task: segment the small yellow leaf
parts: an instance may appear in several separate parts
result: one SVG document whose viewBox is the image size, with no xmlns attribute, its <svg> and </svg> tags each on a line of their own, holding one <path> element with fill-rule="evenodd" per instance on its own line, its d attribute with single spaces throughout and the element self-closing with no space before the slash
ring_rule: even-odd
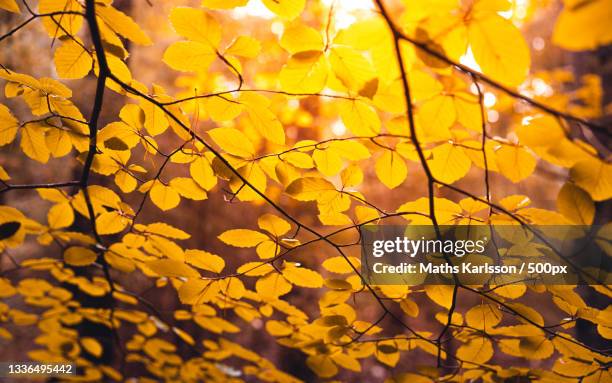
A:
<svg viewBox="0 0 612 383">
<path fill-rule="evenodd" d="M 305 5 L 305 0 L 261 0 L 267 8 L 282 18 L 290 20 L 295 18 L 300 15 Z"/>
<path fill-rule="evenodd" d="M 294 181 L 287 187 L 286 192 L 292 197 L 300 201 L 310 201 L 315 200 L 322 196 L 324 193 L 336 190 L 333 184 L 323 178 L 317 177 L 303 177 L 305 178 L 300 178 Z"/>
<path fill-rule="evenodd" d="M 320 288 L 323 284 L 323 279 L 319 273 L 313 270 L 308 269 L 303 267 L 297 267 L 291 264 L 288 264 L 282 272 L 283 276 L 290 282 L 295 285 L 303 287 L 316 288 Z"/>
<path fill-rule="evenodd" d="M 340 170 L 342 166 L 342 160 L 339 155 L 335 151 L 331 150 L 323 150 L 315 149 L 312 156 L 318 170 L 323 174 L 327 176 L 333 176 L 337 174 Z"/>
<path fill-rule="evenodd" d="M 385 150 L 382 156 L 377 159 L 375 166 L 375 170 L 378 177 L 381 182 L 390 189 L 395 188 L 403 183 L 407 176 L 407 167 L 404 160 L 400 155 L 393 151 Z"/>
<path fill-rule="evenodd" d="M 122 231 L 129 223 L 129 219 L 121 214 L 115 210 L 111 210 L 113 211 L 108 211 L 101 214 L 96 218 L 96 225 L 99 235 L 106 235 L 115 234 Z"/>
<path fill-rule="evenodd" d="M 170 277 L 174 277 L 197 278 L 201 275 L 194 269 L 188 265 L 182 262 L 176 260 L 166 259 L 160 259 L 153 261 L 149 262 L 145 265 L 157 274 L 161 276 Z"/>
<path fill-rule="evenodd" d="M 185 177 L 178 177 L 171 180 L 169 184 L 172 188 L 178 192 L 180 196 L 186 198 L 198 201 L 207 199 L 207 194 L 205 190 L 200 187 L 198 183 L 191 178 Z"/>
<path fill-rule="evenodd" d="M 174 28 L 178 34 L 190 40 L 208 44 L 212 49 L 217 48 L 221 39 L 221 27 L 217 21 L 210 15 L 202 9 L 183 7 L 177 7 L 171 10 L 170 20 Z"/>
<path fill-rule="evenodd" d="M 205 270 L 211 271 L 216 273 L 220 273 L 225 266 L 225 261 L 219 256 L 202 250 L 192 249 L 187 249 L 185 252 L 185 261 L 190 264 L 198 268 Z"/>
<path fill-rule="evenodd" d="M 244 158 L 251 158 L 256 153 L 253 145 L 246 135 L 240 131 L 234 128 L 216 128 L 210 130 L 207 132 L 218 146 L 229 154 Z"/>
<path fill-rule="evenodd" d="M 6 10 L 10 12 L 19 14 L 20 12 L 19 7 L 15 0 L 0 0 L 0 9 L 2 9 Z"/>
<path fill-rule="evenodd" d="M 271 214 L 264 214 L 258 218 L 258 226 L 262 229 L 272 234 L 277 237 L 279 237 L 287 233 L 291 229 L 291 225 L 285 220 L 275 215 Z"/>
<path fill-rule="evenodd" d="M 354 272 L 353 267 L 348 263 L 350 262 L 358 271 L 361 266 L 361 263 L 359 259 L 355 257 L 348 257 L 348 260 L 341 256 L 336 256 L 325 260 L 321 265 L 327 270 L 339 274 L 346 274 Z"/>
<path fill-rule="evenodd" d="M 255 287 L 257 292 L 263 299 L 268 300 L 275 300 L 280 296 L 284 295 L 288 293 L 292 290 L 292 286 L 283 276 L 276 272 L 272 272 L 258 279 Z"/>
<path fill-rule="evenodd" d="M 315 94 L 321 91 L 326 85 L 328 74 L 328 62 L 322 51 L 305 51 L 294 54 L 283 67 L 279 75 L 279 79 L 282 89 L 287 92 L 299 94 Z"/>
<path fill-rule="evenodd" d="M 256 231 L 247 229 L 233 229 L 226 231 L 217 237 L 221 240 L 221 241 L 229 245 L 236 247 L 248 248 L 257 246 L 260 243 L 269 239 L 266 235 Z"/>
<path fill-rule="evenodd" d="M 523 148 L 519 146 L 511 145 L 502 145 L 495 153 L 495 160 L 501 174 L 508 178 L 513 182 L 518 182 L 526 178 L 532 174 L 535 169 L 536 164 L 536 160 L 533 155 Z"/>
<path fill-rule="evenodd" d="M 369 105 L 361 101 L 347 101 L 341 104 L 340 116 L 346 127 L 357 136 L 373 137 L 380 133 L 381 126 L 381 122 L 379 117 L 375 110 Z"/>
<path fill-rule="evenodd" d="M 14 139 L 17 133 L 19 125 L 18 121 L 12 114 L 9 108 L 2 104 L 0 104 L 0 146 L 2 146 L 12 142 Z"/>
<path fill-rule="evenodd" d="M 150 191 L 150 195 L 152 202 L 162 210 L 166 211 L 175 208 L 180 202 L 180 198 L 179 194 L 176 190 L 169 186 L 167 186 L 158 181 L 159 182 L 155 182 Z"/>
<path fill-rule="evenodd" d="M 449 310 L 452 304 L 453 286 L 449 285 L 426 285 L 424 288 L 426 295 L 433 301 L 437 304 Z"/>
<path fill-rule="evenodd" d="M 464 177 L 470 169 L 471 165 L 471 161 L 462 148 L 456 145 L 445 143 L 434 148 L 432 151 L 433 158 L 428 161 L 433 176 L 438 180 L 450 184 Z"/>
<path fill-rule="evenodd" d="M 245 6 L 249 0 L 202 0 L 202 6 L 205 7 L 215 9 L 229 9 L 237 7 Z"/>
<path fill-rule="evenodd" d="M 49 160 L 50 154 L 49 150 L 46 145 L 45 134 L 43 126 L 40 124 L 27 124 L 21 128 L 21 141 L 20 146 L 25 154 L 32 159 L 45 164 Z"/>
<path fill-rule="evenodd" d="M 80 339 L 80 342 L 86 351 L 92 355 L 98 358 L 102 356 L 103 350 L 102 346 L 96 339 L 89 337 L 84 337 Z"/>
<path fill-rule="evenodd" d="M 83 48 L 83 47 L 73 40 L 66 40 L 60 47 L 56 49 L 54 56 L 54 61 L 57 72 L 60 78 L 71 79 L 79 79 L 85 77 L 93 67 L 93 59 L 90 53 Z"/>
<path fill-rule="evenodd" d="M 488 338 L 482 337 L 476 337 L 471 339 L 466 343 L 460 346 L 457 351 L 457 357 L 466 363 L 470 363 L 483 364 L 489 361 L 493 357 L 494 353 L 493 347 L 491 342 Z"/>
<path fill-rule="evenodd" d="M 474 328 L 479 329 L 488 330 L 494 327 L 499 324 L 502 318 L 502 314 L 496 306 L 491 305 L 481 304 L 482 305 L 475 306 L 468 310 L 465 316 L 466 321 L 468 325 Z"/>
<path fill-rule="evenodd" d="M 68 264 L 74 266 L 87 266 L 91 264 L 96 260 L 97 256 L 95 252 L 87 248 L 75 246 L 70 247 L 64 251 L 64 261 Z"/>
<path fill-rule="evenodd" d="M 48 213 L 47 218 L 49 225 L 52 229 L 57 229 L 64 228 L 69 226 L 73 223 L 74 219 L 74 212 L 69 202 L 63 202 L 52 206 Z"/>
<path fill-rule="evenodd" d="M 520 31 L 509 21 L 495 13 L 490 13 L 485 17 L 474 18 L 470 23 L 468 29 L 468 38 L 475 59 L 484 73 L 499 81 L 512 86 L 517 86 L 524 81 L 529 71 L 530 63 L 529 49 Z M 494 40 L 490 36 L 495 36 Z"/>
<path fill-rule="evenodd" d="M 322 354 L 323 355 L 311 355 L 307 358 L 306 363 L 310 369 L 314 371 L 320 378 L 328 378 L 332 377 L 338 373 L 338 369 L 330 357 L 330 356 Z"/>
<path fill-rule="evenodd" d="M 112 30 L 135 43 L 141 45 L 151 45 L 152 41 L 140 27 L 131 17 L 109 5 L 110 6 L 100 6 L 96 8 L 96 15 L 100 17 Z"/>
<path fill-rule="evenodd" d="M 300 52 L 311 51 L 321 51 L 325 48 L 321 34 L 313 28 L 296 21 L 290 25 L 285 29 L 282 37 L 279 42 L 282 48 L 293 54 Z"/>
<path fill-rule="evenodd" d="M 226 50 L 224 53 L 239 56 L 249 58 L 253 58 L 257 56 L 261 49 L 261 43 L 257 40 L 251 37 L 247 36 L 240 36 L 234 40 Z"/>
<path fill-rule="evenodd" d="M 174 43 L 167 48 L 163 55 L 162 59 L 167 65 L 176 70 L 188 72 L 206 72 L 211 64 L 218 57 L 215 51 L 210 45 L 193 41 L 180 41 Z"/>
<path fill-rule="evenodd" d="M 595 205 L 589 194 L 582 189 L 571 183 L 565 183 L 558 194 L 557 201 L 557 208 L 563 215 L 577 224 L 589 225 L 593 223 L 595 212 Z"/>
<path fill-rule="evenodd" d="M 612 164 L 609 164 L 597 158 L 590 158 L 590 159 L 579 161 L 570 169 L 570 176 L 576 185 L 587 191 L 590 194 L 594 201 L 602 201 L 612 197 Z"/>
</svg>

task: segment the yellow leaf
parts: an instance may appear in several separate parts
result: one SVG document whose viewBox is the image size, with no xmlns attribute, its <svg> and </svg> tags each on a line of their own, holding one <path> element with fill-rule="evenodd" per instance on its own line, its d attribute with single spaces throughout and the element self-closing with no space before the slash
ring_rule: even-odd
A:
<svg viewBox="0 0 612 383">
<path fill-rule="evenodd" d="M 89 249 L 82 247 L 74 246 L 70 247 L 64 251 L 64 261 L 68 264 L 74 266 L 87 266 L 91 264 L 95 261 L 97 257 L 96 253 Z"/>
<path fill-rule="evenodd" d="M 229 9 L 237 7 L 245 6 L 249 0 L 202 0 L 202 6 L 209 8 L 216 9 Z"/>
<path fill-rule="evenodd" d="M 400 356 L 396 342 L 392 340 L 387 340 L 376 343 L 376 359 L 390 367 L 395 367 L 399 361 Z"/>
<path fill-rule="evenodd" d="M 11 178 L 6 171 L 1 165 L 0 168 L 0 180 L 4 181 L 8 181 Z"/>
<path fill-rule="evenodd" d="M 419 306 L 413 301 L 407 298 L 403 299 L 400 303 L 400 307 L 402 310 L 404 312 L 410 316 L 414 318 L 418 317 L 419 311 Z"/>
<path fill-rule="evenodd" d="M 114 234 L 120 232 L 128 225 L 129 221 L 126 217 L 122 216 L 118 211 L 113 210 L 100 214 L 96 219 L 96 226 L 99 234 L 103 235 L 107 235 Z"/>
<path fill-rule="evenodd" d="M 93 60 L 91 54 L 83 48 L 83 47 L 73 40 L 68 40 L 55 50 L 54 61 L 57 72 L 60 78 L 71 79 L 79 79 L 85 77 L 93 67 Z"/>
<path fill-rule="evenodd" d="M 57 229 L 64 228 L 69 226 L 73 223 L 74 219 L 74 212 L 69 202 L 63 202 L 52 206 L 48 213 L 47 218 L 49 225 L 52 229 Z"/>
<path fill-rule="evenodd" d="M 336 191 L 335 187 L 328 181 L 322 178 L 316 177 L 303 177 L 305 178 L 300 178 L 294 181 L 287 187 L 286 192 L 292 197 L 300 201 L 310 201 L 318 199 L 323 193 L 331 191 Z"/>
<path fill-rule="evenodd" d="M 357 101 L 347 101 L 341 104 L 340 116 L 346 127 L 357 136 L 373 137 L 380 133 L 381 124 L 379 116 L 373 108 L 364 102 L 356 100 Z"/>
<path fill-rule="evenodd" d="M 187 249 L 185 252 L 185 261 L 190 264 L 198 268 L 205 270 L 211 271 L 216 273 L 220 273 L 225 266 L 225 261 L 219 256 L 202 250 L 192 249 Z"/>
<path fill-rule="evenodd" d="M 184 341 L 190 345 L 194 345 L 195 341 L 192 336 L 188 333 L 181 329 L 176 327 L 172 327 L 173 332 L 178 336 Z"/>
<path fill-rule="evenodd" d="M 323 285 L 323 279 L 319 273 L 313 270 L 308 269 L 303 267 L 297 267 L 292 264 L 286 264 L 286 268 L 282 270 L 283 277 L 293 284 L 301 287 L 318 288 Z"/>
<path fill-rule="evenodd" d="M 275 114 L 269 109 L 270 101 L 264 96 L 253 93 L 244 93 L 240 98 L 240 102 L 246 106 L 248 120 L 251 124 L 260 134 L 273 143 L 281 145 L 285 143 L 285 133 L 282 125 Z"/>
<path fill-rule="evenodd" d="M 275 215 L 271 214 L 264 214 L 258 218 L 258 225 L 261 229 L 266 231 L 272 234 L 277 237 L 279 237 L 287 233 L 291 229 L 291 225 L 285 220 Z"/>
<path fill-rule="evenodd" d="M 178 192 L 180 196 L 190 199 L 198 201 L 207 199 L 207 194 L 205 190 L 200 187 L 198 183 L 191 178 L 185 177 L 178 177 L 171 180 L 169 184 L 171 188 L 172 188 Z"/>
<path fill-rule="evenodd" d="M 187 39 L 210 45 L 211 50 L 217 48 L 221 39 L 221 27 L 217 21 L 210 15 L 202 9 L 183 7 L 177 7 L 171 10 L 170 20 L 176 32 L 180 35 Z"/>
<path fill-rule="evenodd" d="M 342 171 L 341 176 L 342 184 L 344 188 L 348 188 L 356 186 L 362 183 L 364 178 L 363 172 L 359 166 L 355 164 L 351 164 Z"/>
<path fill-rule="evenodd" d="M 354 272 L 354 268 L 349 265 L 349 261 L 358 271 L 361 266 L 361 263 L 359 259 L 355 257 L 348 257 L 348 260 L 341 256 L 336 256 L 325 260 L 321 265 L 327 270 L 339 274 L 345 274 Z"/>
<path fill-rule="evenodd" d="M 149 193 L 152 201 L 152 202 L 162 210 L 166 211 L 175 208 L 180 202 L 180 197 L 177 191 L 171 187 L 165 185 L 158 181 L 154 183 Z"/>
<path fill-rule="evenodd" d="M 48 17 L 42 18 L 43 25 L 49 36 L 49 37 L 56 38 L 62 37 L 67 35 L 76 36 L 83 25 L 84 17 L 80 15 L 72 14 L 63 14 L 62 17 L 55 17 L 55 21 Z M 84 13 L 84 9 L 80 2 L 76 0 L 64 0 L 60 1 L 56 0 L 42 0 L 38 2 L 38 11 L 42 14 L 57 12 L 75 12 Z"/>
<path fill-rule="evenodd" d="M 450 138 L 450 133 L 449 129 L 456 120 L 456 113 L 453 96 L 438 95 L 424 102 L 418 109 L 418 116 L 420 124 L 428 140 L 438 140 Z"/>
<path fill-rule="evenodd" d="M 342 161 L 339 155 L 335 151 L 327 149 L 321 150 L 315 149 L 312 156 L 318 170 L 323 174 L 327 176 L 333 176 L 337 174 L 340 170 L 342 166 Z"/>
<path fill-rule="evenodd" d="M 492 328 L 499 324 L 502 318 L 502 314 L 496 306 L 484 304 L 480 304 L 482 305 L 475 306 L 468 310 L 465 316 L 466 321 L 468 325 L 474 328 L 479 329 L 485 330 L 487 331 Z"/>
<path fill-rule="evenodd" d="M 519 349 L 523 357 L 534 360 L 539 360 L 546 359 L 551 356 L 554 351 L 553 343 L 543 336 L 533 336 L 531 337 L 524 337 L 520 339 L 519 345 Z"/>
<path fill-rule="evenodd" d="M 338 154 L 342 157 L 349 160 L 353 161 L 357 161 L 365 159 L 370 158 L 371 155 L 367 147 L 359 142 L 353 141 L 348 141 L 344 140 L 342 141 L 334 141 L 330 142 L 328 147 L 339 153 Z"/>
<path fill-rule="evenodd" d="M 299 22 L 295 22 L 288 26 L 285 30 L 282 37 L 279 42 L 282 48 L 293 54 L 300 52 L 311 51 L 322 51 L 324 48 L 323 40 L 320 33 L 316 30 Z"/>
<path fill-rule="evenodd" d="M 46 145 L 45 134 L 43 126 L 37 123 L 35 124 L 27 124 L 21 128 L 21 139 L 20 146 L 25 154 L 32 159 L 45 164 L 48 161 L 50 154 L 49 150 Z"/>
<path fill-rule="evenodd" d="M 612 165 L 605 162 L 597 158 L 590 158 L 588 159 L 577 162 L 570 170 L 570 176 L 576 185 L 587 191 L 590 194 L 594 201 L 602 201 L 612 197 Z"/>
<path fill-rule="evenodd" d="M 449 285 L 426 285 L 424 288 L 426 294 L 432 301 L 441 306 L 445 308 L 449 310 L 452 304 L 453 290 L 453 286 Z"/>
<path fill-rule="evenodd" d="M 376 173 L 380 181 L 386 186 L 391 189 L 395 188 L 403 183 L 407 176 L 407 167 L 404 160 L 400 155 L 393 151 L 385 150 L 382 156 L 377 159 L 375 166 Z"/>
<path fill-rule="evenodd" d="M 72 143 L 71 138 L 69 133 L 61 129 L 53 128 L 47 132 L 45 139 L 46 143 L 51 155 L 56 158 L 64 156 L 71 152 L 72 147 Z"/>
<path fill-rule="evenodd" d="M 532 322 L 539 326 L 544 326 L 544 320 L 541 314 L 536 311 L 536 310 L 521 303 L 509 303 L 508 306 L 518 314 L 520 315 L 519 319 L 528 323 Z"/>
<path fill-rule="evenodd" d="M 280 296 L 284 295 L 288 293 L 292 290 L 292 286 L 283 276 L 276 272 L 272 272 L 258 279 L 255 286 L 257 293 L 265 300 L 275 300 Z"/>
<path fill-rule="evenodd" d="M 445 143 L 434 148 L 432 151 L 433 158 L 428 161 L 433 176 L 438 180 L 450 184 L 464 177 L 470 169 L 471 165 L 471 161 L 462 148 L 456 145 L 449 143 Z"/>
<path fill-rule="evenodd" d="M 266 240 L 257 245 L 256 251 L 258 256 L 262 259 L 270 259 L 276 257 L 280 252 L 280 245 L 274 241 L 270 240 Z"/>
<path fill-rule="evenodd" d="M 483 364 L 489 361 L 493 357 L 494 353 L 493 347 L 491 342 L 488 338 L 482 337 L 471 338 L 467 343 L 460 346 L 457 351 L 457 357 L 466 363 L 472 362 L 478 364 Z"/>
<path fill-rule="evenodd" d="M 248 248 L 257 246 L 260 243 L 269 239 L 266 235 L 256 231 L 247 229 L 233 229 L 226 231 L 217 237 L 221 240 L 221 241 L 229 245 L 236 247 Z"/>
<path fill-rule="evenodd" d="M 520 31 L 509 21 L 494 13 L 490 13 L 485 16 L 471 21 L 468 28 L 468 39 L 475 59 L 484 74 L 489 75 L 494 79 L 510 86 L 517 86 L 524 81 L 528 73 L 530 65 L 530 58 L 529 49 Z"/>
<path fill-rule="evenodd" d="M 12 142 L 14 139 L 17 133 L 19 125 L 18 120 L 14 117 L 9 109 L 4 105 L 0 103 L 0 146 L 2 146 Z"/>
<path fill-rule="evenodd" d="M 194 180 L 198 185 L 206 190 L 211 190 L 215 186 L 217 182 L 217 178 L 208 159 L 203 157 L 199 157 L 190 164 L 190 173 Z"/>
<path fill-rule="evenodd" d="M 320 378 L 330 378 L 338 373 L 338 369 L 330 357 L 330 356 L 323 354 L 317 355 L 311 355 L 307 358 L 306 363 L 310 369 L 314 371 Z"/>
<path fill-rule="evenodd" d="M 19 14 L 20 12 L 19 7 L 15 0 L 0 0 L 0 9 L 3 9 L 8 11 L 11 12 Z"/>
<path fill-rule="evenodd" d="M 600 46 L 604 46 L 612 42 L 612 32 L 608 25 L 608 21 L 612 19 L 612 8 L 607 0 L 595 0 L 584 2 L 565 0 L 563 9 L 555 25 L 552 40 L 555 44 L 572 51 L 589 50 L 593 50 Z"/>
<path fill-rule="evenodd" d="M 371 63 L 365 57 L 362 53 L 348 46 L 335 46 L 330 50 L 329 61 L 336 77 L 341 81 L 344 86 L 350 90 L 355 91 L 362 89 L 367 82 L 376 76 L 375 71 Z"/>
<path fill-rule="evenodd" d="M 287 92 L 301 94 L 314 94 L 320 92 L 326 85 L 328 74 L 328 62 L 322 51 L 305 51 L 294 54 L 283 67 L 279 75 L 279 79 L 282 89 Z"/>
<path fill-rule="evenodd" d="M 112 30 L 135 43 L 141 45 L 151 45 L 152 42 L 145 32 L 140 27 L 131 17 L 118 10 L 111 6 L 98 6 L 96 9 L 96 13 Z"/>
<path fill-rule="evenodd" d="M 251 142 L 244 133 L 234 128 L 216 128 L 210 130 L 207 132 L 218 146 L 229 154 L 244 158 L 250 158 L 254 156 L 255 150 Z"/>
<path fill-rule="evenodd" d="M 234 174 L 230 181 L 230 187 L 240 201 L 252 201 L 261 200 L 259 193 L 266 193 L 267 179 L 266 175 L 257 162 L 250 162 L 246 165 L 237 170 L 246 180 L 252 186 L 244 186 L 244 182 L 236 176 Z"/>
<path fill-rule="evenodd" d="M 205 99 L 205 107 L 211 119 L 216 122 L 233 120 L 232 119 L 238 117 L 245 107 L 228 95 L 223 96 L 213 97 Z"/>
<path fill-rule="evenodd" d="M 261 50 L 261 43 L 257 40 L 248 36 L 240 36 L 235 39 L 225 51 L 226 54 L 230 54 L 247 58 L 253 58 L 257 56 Z"/>
<path fill-rule="evenodd" d="M 563 215 L 577 224 L 589 225 L 593 223 L 595 212 L 595 205 L 589 194 L 582 189 L 571 183 L 565 183 L 558 194 L 557 201 L 557 208 Z"/>
<path fill-rule="evenodd" d="M 169 259 L 160 259 L 146 263 L 147 268 L 148 267 L 157 274 L 161 276 L 168 277 L 174 277 L 197 278 L 201 275 L 194 269 L 188 265 L 180 261 Z"/>
<path fill-rule="evenodd" d="M 217 57 L 215 50 L 210 45 L 199 42 L 191 41 L 180 41 L 172 44 L 165 51 L 162 59 L 167 65 L 176 70 L 188 72 L 206 72 L 211 64 Z"/>
<path fill-rule="evenodd" d="M 519 146 L 511 145 L 502 145 L 495 153 L 495 160 L 501 174 L 513 182 L 518 182 L 526 178 L 532 174 L 535 169 L 536 164 L 536 160 L 533 155 L 523 148 Z"/>
<path fill-rule="evenodd" d="M 96 339 L 89 337 L 84 337 L 80 339 L 80 342 L 86 351 L 92 355 L 98 358 L 102 356 L 103 350 L 102 346 Z"/>
<path fill-rule="evenodd" d="M 156 234 L 164 237 L 176 239 L 188 239 L 192 236 L 182 230 L 165 223 L 161 222 L 157 222 L 146 225 L 137 224 L 133 226 L 137 231 L 150 234 Z"/>
<path fill-rule="evenodd" d="M 300 15 L 305 5 L 305 0 L 261 0 L 267 8 L 282 18 L 290 20 L 295 18 Z"/>
</svg>

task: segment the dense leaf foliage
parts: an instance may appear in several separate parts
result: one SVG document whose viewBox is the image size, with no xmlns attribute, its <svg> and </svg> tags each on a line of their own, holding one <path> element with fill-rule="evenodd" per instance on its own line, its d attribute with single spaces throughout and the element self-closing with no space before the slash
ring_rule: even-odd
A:
<svg viewBox="0 0 612 383">
<path fill-rule="evenodd" d="M 601 339 L 612 339 L 612 306 L 593 306 L 586 293 L 610 301 L 609 286 L 528 286 L 521 284 L 490 286 L 375 286 L 362 283 L 360 272 L 360 225 L 392 222 L 439 225 L 472 224 L 593 224 L 598 219 L 596 206 L 612 198 L 612 165 L 605 157 L 611 129 L 593 122 L 602 115 L 601 80 L 593 74 L 574 79 L 568 71 L 532 72 L 530 49 L 515 21 L 503 16 L 516 5 L 502 0 L 376 2 L 359 16 L 341 20 L 332 4 L 301 0 L 261 0 L 271 17 L 259 20 L 250 34 L 238 34 L 230 25 L 249 0 L 203 0 L 199 7 L 174 7 L 157 21 L 172 25 L 173 39 L 156 41 L 149 30 L 108 1 L 40 0 L 36 9 L 15 0 L 0 0 L 0 8 L 23 18 L 0 41 L 19 38 L 24 29 L 38 24 L 54 44 L 52 62 L 57 78 L 40 77 L 1 66 L 5 100 L 0 106 L 0 158 L 11 156 L 46 167 L 57 161 L 78 164 L 75 180 L 37 179 L 37 183 L 22 183 L 20 166 L 0 165 L 1 194 L 36 193 L 47 211 L 44 217 L 19 203 L 0 206 L 0 248 L 4 262 L 0 277 L 0 344 L 4 350 L 14 341 L 13 328 L 30 327 L 37 337 L 26 355 L 34 361 L 74 361 L 85 381 L 117 381 L 140 376 L 156 381 L 291 381 L 338 378 L 359 382 L 366 366 L 385 366 L 390 381 L 407 382 L 526 379 L 555 382 L 610 382 L 610 352 L 575 336 L 575 325 L 579 320 L 594 328 Z M 609 1 L 565 1 L 552 35 L 553 43 L 570 51 L 592 49 L 612 43 Z M 195 228 L 149 217 L 162 217 L 185 206 L 198 207 L 209 204 L 244 205 L 260 213 L 243 216 L 240 226 L 220 230 L 224 216 L 201 216 L 215 227 L 217 237 L 205 239 L 216 247 L 189 248 L 189 241 L 201 235 Z M 553 167 L 563 184 L 553 210 L 532 204 L 529 185 L 522 194 L 494 195 L 489 180 L 522 185 L 538 177 L 537 166 Z M 128 59 L 136 45 L 142 50 L 164 47 L 154 70 L 177 79 L 172 88 L 142 81 Z M 274 364 L 267 350 L 247 346 L 241 334 L 248 332 L 298 354 L 302 369 Z M 95 91 L 84 110 L 75 104 L 76 79 L 91 78 Z M 565 82 L 577 83 L 571 96 L 537 91 L 544 81 L 558 88 Z M 169 290 L 176 303 L 167 311 L 150 297 Z M 110 100 L 122 103 L 118 112 L 107 125 L 100 118 Z M 506 122 L 495 125 L 487 97 L 493 96 Z M 84 333 L 87 322 L 108 330 Z M 413 185 L 417 198 L 406 198 L 406 185 Z M 144 280 L 151 286 L 145 292 L 133 289 Z M 550 308 L 545 313 L 529 303 L 537 301 Z M 23 248 L 30 256 L 14 258 Z M 384 200 L 402 202 L 384 207 Z"/>
</svg>

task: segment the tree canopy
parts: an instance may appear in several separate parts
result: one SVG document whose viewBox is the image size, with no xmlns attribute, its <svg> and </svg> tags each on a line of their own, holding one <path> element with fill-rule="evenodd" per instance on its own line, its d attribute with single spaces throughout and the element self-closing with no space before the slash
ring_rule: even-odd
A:
<svg viewBox="0 0 612 383">
<path fill-rule="evenodd" d="M 417 382 L 477 380 L 481 381 L 610 382 L 612 323 L 609 286 L 443 285 L 370 285 L 361 278 L 360 227 L 393 223 L 417 225 L 601 225 L 609 253 L 609 201 L 612 195 L 611 133 L 601 76 L 566 68 L 534 66 L 533 48 L 573 53 L 610 47 L 612 5 L 606 0 L 549 2 L 469 0 L 343 1 L 257 0 L 148 1 L 39 0 L 37 6 L 15 0 L 0 0 L 0 12 L 10 20 L 0 37 L 0 83 L 5 87 L 0 109 L 0 348 L 8 350 L 26 328 L 32 338 L 20 356 L 32 361 L 76 363 L 79 381 L 104 381 L 235 382 L 360 381 Z M 8 45 L 35 29 L 50 51 L 35 52 L 32 67 L 14 65 Z M 541 12 L 553 12 L 551 37 L 545 43 L 528 42 L 521 27 Z M 579 325 L 592 330 L 587 338 L 577 335 Z M 294 358 L 288 367 L 279 355 L 286 351 Z M 139 7 L 151 7 L 152 21 Z"/>
</svg>

